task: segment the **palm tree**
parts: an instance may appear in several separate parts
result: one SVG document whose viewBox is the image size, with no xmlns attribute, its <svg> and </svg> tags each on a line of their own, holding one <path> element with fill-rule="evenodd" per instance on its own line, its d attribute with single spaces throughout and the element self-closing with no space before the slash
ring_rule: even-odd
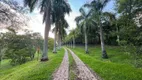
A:
<svg viewBox="0 0 142 80">
<path fill-rule="evenodd" d="M 59 18 L 61 19 L 57 22 L 55 22 L 56 27 L 53 28 L 53 32 L 55 32 L 55 36 L 54 43 L 53 53 L 56 53 L 56 44 L 58 38 L 58 47 L 60 50 L 61 46 L 62 40 L 65 36 L 67 34 L 65 30 L 67 27 L 68 29 L 68 24 L 64 18 L 63 16 L 62 18 Z M 58 36 L 57 37 L 57 35 L 58 35 Z"/>
<path fill-rule="evenodd" d="M 73 48 L 75 48 L 75 36 L 76 30 L 74 29 L 70 32 L 72 32 L 72 38 L 73 44 Z"/>
<path fill-rule="evenodd" d="M 118 45 L 120 41 L 119 37 L 119 33 L 118 35 L 119 31 L 119 26 L 117 26 L 117 23 L 118 21 L 116 17 L 116 14 L 114 14 L 110 12 L 105 12 L 102 14 L 104 19 L 104 23 L 108 23 L 112 25 L 112 24 L 116 24 L 115 25 L 117 36 L 117 40 L 116 40 L 118 43 Z"/>
<path fill-rule="evenodd" d="M 68 13 L 72 10 L 71 9 L 68 3 L 64 0 L 57 0 L 52 3 L 57 5 L 53 5 L 52 18 L 53 23 L 55 23 L 55 27 L 56 33 L 55 31 L 56 35 L 55 33 L 56 37 L 58 33 L 58 37 L 59 47 L 60 49 L 61 43 L 61 36 L 60 36 L 62 32 L 63 31 L 61 27 L 63 26 L 62 23 L 66 20 L 64 18 L 65 14 L 70 14 Z M 52 52 L 56 52 L 56 45 L 54 41 L 54 51 Z"/>
<path fill-rule="evenodd" d="M 62 41 L 66 34 L 67 34 L 65 28 L 66 30 L 69 26 L 67 22 L 63 17 L 61 20 L 61 22 L 58 32 L 59 30 L 59 50 L 61 47 Z"/>
<path fill-rule="evenodd" d="M 43 52 L 42 56 L 41 61 L 45 61 L 48 60 L 48 55 L 47 57 L 48 49 L 48 37 L 51 26 L 51 21 L 52 19 L 54 23 L 55 19 L 54 21 L 55 17 L 59 17 L 62 12 L 67 11 L 69 12 L 70 11 L 67 6 L 69 6 L 69 4 L 67 4 L 67 2 L 63 0 L 24 0 L 25 6 L 29 6 L 31 12 L 33 11 L 36 5 L 38 5 L 39 2 L 40 4 L 40 12 L 43 13 L 43 24 L 45 21 L 45 26 L 44 41 Z M 58 9 L 59 8 L 61 9 Z"/>
<path fill-rule="evenodd" d="M 70 35 L 72 39 L 73 47 L 74 49 L 75 47 L 75 38 L 77 37 L 78 33 L 77 34 L 78 28 L 76 28 L 71 30 L 70 31 Z"/>
<path fill-rule="evenodd" d="M 56 25 L 55 23 L 56 27 L 55 26 L 52 32 L 54 32 L 54 42 L 53 53 L 57 53 L 56 47 L 57 35 L 57 27 L 56 29 L 57 26 L 57 22 Z"/>
<path fill-rule="evenodd" d="M 102 16 L 103 10 L 106 5 L 110 0 L 94 0 L 89 4 L 85 4 L 84 7 L 88 7 L 90 10 L 91 15 L 93 18 L 93 20 L 97 25 L 100 29 L 100 38 L 101 42 L 102 54 L 102 58 L 108 58 L 107 51 L 106 53 L 105 46 L 103 33 L 102 22 Z"/>
<path fill-rule="evenodd" d="M 84 31 L 85 41 L 85 52 L 88 53 L 89 52 L 88 49 L 88 45 L 87 32 L 87 27 L 89 24 L 88 25 L 89 19 L 89 14 L 86 13 L 83 7 L 81 7 L 79 11 L 80 11 L 81 15 L 75 18 L 75 22 L 76 21 L 79 28 L 83 33 Z"/>
</svg>

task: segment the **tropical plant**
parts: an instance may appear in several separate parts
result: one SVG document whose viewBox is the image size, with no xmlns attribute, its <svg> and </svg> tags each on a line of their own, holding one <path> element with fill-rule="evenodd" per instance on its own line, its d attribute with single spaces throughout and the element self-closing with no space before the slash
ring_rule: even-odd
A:
<svg viewBox="0 0 142 80">
<path fill-rule="evenodd" d="M 142 64 L 141 56 L 142 52 L 142 48 L 141 44 L 142 46 L 141 40 L 142 42 L 142 38 L 141 35 L 142 37 L 141 31 L 142 29 L 141 24 L 137 24 L 137 22 L 139 22 L 141 17 L 142 3 L 141 4 L 142 0 L 117 0 L 116 3 L 117 1 L 116 9 L 117 7 L 117 12 L 121 14 L 119 17 L 117 22 L 119 26 L 120 30 L 119 29 L 120 39 L 120 44 L 126 52 L 130 53 L 130 54 L 134 60 L 133 59 L 133 63 L 134 63 L 136 67 L 140 67 L 142 66 L 141 62 Z M 136 20 L 137 17 L 139 17 L 139 20 Z"/>
<path fill-rule="evenodd" d="M 89 17 L 91 17 L 88 15 L 90 14 L 86 12 L 84 7 L 81 7 L 79 11 L 80 11 L 81 15 L 75 18 L 75 22 L 76 21 L 79 28 L 82 33 L 84 33 L 85 39 L 85 52 L 88 53 L 89 52 L 88 49 L 88 37 L 87 39 L 88 34 L 87 36 L 88 30 L 89 28 L 92 23 L 92 22 Z"/>
<path fill-rule="evenodd" d="M 71 9 L 69 5 L 66 1 L 62 0 L 54 0 L 53 3 L 57 5 L 53 5 L 52 18 L 52 23 L 55 23 L 55 28 L 52 30 L 56 33 L 53 35 L 55 35 L 54 39 L 55 37 L 54 44 L 53 53 L 56 53 L 56 44 L 57 38 L 58 38 L 59 49 L 60 47 L 61 49 L 61 46 L 62 36 L 63 38 L 66 33 L 64 28 L 67 28 L 68 26 L 68 24 L 64 18 L 65 16 L 65 14 L 70 14 L 68 13 L 72 10 Z M 59 36 L 57 37 L 57 34 Z"/>
<path fill-rule="evenodd" d="M 89 4 L 85 4 L 84 6 L 89 8 L 91 10 L 89 11 L 93 19 L 94 23 L 96 23 L 96 24 L 100 29 L 100 38 L 101 42 L 102 54 L 102 58 L 108 58 L 107 53 L 105 49 L 105 46 L 103 32 L 102 23 L 103 21 L 102 20 L 103 16 L 102 18 L 103 10 L 106 5 L 110 0 L 94 0 Z"/>
<path fill-rule="evenodd" d="M 64 13 L 64 12 L 68 10 L 68 9 L 65 7 L 70 5 L 66 4 L 66 1 L 62 0 L 41 0 L 43 1 L 35 0 L 24 0 L 25 5 L 28 5 L 30 8 L 31 13 L 39 2 L 40 4 L 40 12 L 43 13 L 43 22 L 45 22 L 45 26 L 44 41 L 43 53 L 42 56 L 41 61 L 45 61 L 48 60 L 47 51 L 48 53 L 48 46 L 47 48 L 48 42 L 48 37 L 51 26 L 51 22 L 53 21 L 53 23 L 58 20 L 55 19 L 60 19 L 56 17 L 60 17 L 62 13 L 63 15 Z"/>
</svg>

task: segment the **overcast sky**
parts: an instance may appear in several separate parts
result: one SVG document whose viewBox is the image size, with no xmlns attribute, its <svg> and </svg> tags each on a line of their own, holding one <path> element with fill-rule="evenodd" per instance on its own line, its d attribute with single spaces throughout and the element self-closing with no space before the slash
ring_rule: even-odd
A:
<svg viewBox="0 0 142 80">
<path fill-rule="evenodd" d="M 66 19 L 69 25 L 69 29 L 67 31 L 69 34 L 69 30 L 74 29 L 76 26 L 76 24 L 74 20 L 75 18 L 76 17 L 80 15 L 79 10 L 80 7 L 84 4 L 89 1 L 92 1 L 90 0 L 68 0 L 69 3 L 71 7 L 72 11 L 70 14 L 71 15 L 66 15 L 65 19 Z M 35 32 L 40 32 L 43 37 L 44 33 L 44 24 L 42 24 L 42 15 L 40 14 L 38 9 L 35 9 L 34 12 L 33 12 L 29 14 L 28 14 L 31 18 L 32 19 L 29 23 L 30 29 L 34 31 Z M 114 9 L 114 0 L 111 0 L 107 5 L 105 9 L 103 10 L 105 11 L 114 12 L 113 7 Z M 50 37 L 54 38 L 54 35 L 51 31 L 49 34 L 49 38 Z M 23 0 L 16 0 L 21 4 L 23 4 Z M 53 26 L 52 27 L 53 29 Z"/>
</svg>

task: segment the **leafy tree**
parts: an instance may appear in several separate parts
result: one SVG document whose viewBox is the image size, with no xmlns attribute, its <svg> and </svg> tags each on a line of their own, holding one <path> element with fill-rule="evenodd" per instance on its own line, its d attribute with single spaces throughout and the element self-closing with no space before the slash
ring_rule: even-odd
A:
<svg viewBox="0 0 142 80">
<path fill-rule="evenodd" d="M 26 31 L 26 33 L 22 35 L 18 35 L 15 31 L 14 29 L 10 28 L 8 28 L 9 32 L 3 33 L 1 34 L 0 41 L 3 43 L 0 43 L 1 47 L 0 49 L 1 51 L 2 57 L 7 59 L 11 59 L 11 64 L 13 65 L 20 64 L 24 63 L 29 60 L 33 60 L 34 59 L 35 51 L 36 47 L 40 45 L 42 44 L 40 44 L 43 40 L 40 34 L 38 33 L 31 33 L 30 31 Z M 51 48 L 53 44 L 51 42 L 51 46 L 50 44 Z"/>
<path fill-rule="evenodd" d="M 62 37 L 63 34 L 64 36 L 65 30 L 63 29 L 68 27 L 68 25 L 65 19 L 64 20 L 66 12 L 68 15 L 71 10 L 70 6 L 69 5 L 66 1 L 62 0 L 53 0 L 53 4 L 57 4 L 55 5 L 53 5 L 53 9 L 52 13 L 53 19 L 53 23 L 55 23 L 55 28 L 54 29 L 56 30 L 53 30 L 55 33 L 54 47 L 53 52 L 56 53 L 56 41 L 57 37 L 58 39 L 59 50 L 61 47 L 61 43 L 63 35 Z M 57 36 L 58 33 L 58 38 Z"/>
<path fill-rule="evenodd" d="M 85 10 L 82 6 L 79 11 L 80 11 L 81 15 L 75 18 L 75 22 L 76 21 L 78 26 L 82 33 L 84 33 L 85 41 L 85 52 L 88 53 L 89 52 L 88 49 L 88 40 L 87 35 L 88 37 L 87 33 L 88 35 L 88 29 L 91 24 L 91 21 L 89 17 L 89 13 L 85 13 L 87 12 Z"/>
<path fill-rule="evenodd" d="M 29 6 L 31 13 L 33 11 L 36 5 L 38 5 L 39 1 L 40 3 L 40 12 L 43 13 L 43 22 L 45 22 L 45 27 L 44 40 L 44 44 L 42 45 L 44 45 L 43 49 L 43 53 L 42 56 L 41 61 L 45 61 L 48 60 L 48 55 L 47 57 L 48 49 L 48 37 L 51 26 L 51 12 L 52 8 L 51 10 L 52 6 L 52 1 L 50 0 L 41 0 L 43 1 L 35 0 L 24 0 L 25 5 L 28 6 Z"/>
<path fill-rule="evenodd" d="M 4 55 L 3 53 L 4 43 L 3 39 L 3 35 L 4 34 L 0 33 L 0 65 L 2 60 L 2 59 Z"/>
<path fill-rule="evenodd" d="M 104 39 L 106 44 L 111 45 L 118 45 L 119 41 L 120 41 L 119 38 L 120 37 L 118 33 L 119 31 L 119 27 L 117 25 L 117 20 L 115 14 L 114 14 L 110 12 L 104 12 L 103 15 L 103 24 L 102 25 L 104 33 Z"/>
<path fill-rule="evenodd" d="M 103 10 L 106 5 L 110 0 L 93 0 L 90 4 L 86 4 L 83 6 L 90 8 L 90 12 L 92 16 L 92 18 L 93 20 L 100 29 L 100 36 L 102 51 L 102 58 L 108 58 L 107 53 L 105 49 L 104 37 L 103 32 L 102 24 L 102 20 L 103 16 L 102 18 Z"/>
<path fill-rule="evenodd" d="M 61 13 L 65 11 L 67 9 L 63 8 L 69 5 L 67 4 L 66 5 L 65 2 L 66 3 L 64 0 L 41 0 L 43 1 L 35 0 L 23 0 L 25 1 L 25 5 L 28 5 L 29 6 L 31 11 L 33 11 L 33 10 L 38 3 L 39 2 L 40 3 L 40 7 L 41 13 L 45 14 L 43 16 L 43 22 L 45 22 L 45 29 L 44 42 L 43 53 L 41 61 L 45 61 L 48 60 L 47 54 L 48 50 L 48 46 L 47 48 L 48 42 L 48 37 L 49 31 L 51 27 L 51 16 L 54 21 L 56 20 L 54 20 L 57 16 L 57 12 L 61 12 Z M 65 5 L 64 6 L 63 3 L 65 4 Z M 60 16 L 59 14 L 58 16 Z M 61 9 L 58 9 L 59 8 Z"/>
<path fill-rule="evenodd" d="M 54 53 L 56 53 L 56 42 L 58 42 L 58 45 L 58 46 L 60 50 L 62 41 L 66 34 L 66 30 L 64 29 L 68 28 L 68 24 L 64 18 L 65 17 L 62 17 L 59 19 L 60 20 L 55 23 L 56 27 L 53 28 L 53 32 L 56 32 L 54 33 L 55 35 L 54 39 L 55 37 L 54 42 L 53 54 Z M 56 40 L 58 39 L 58 41 Z"/>
<path fill-rule="evenodd" d="M 76 38 L 78 34 L 76 29 L 78 28 L 71 30 L 70 33 L 73 43 L 73 48 L 75 48 L 75 40 L 76 42 L 75 38 Z"/>
<path fill-rule="evenodd" d="M 142 62 L 141 57 L 142 52 L 141 49 L 142 51 L 141 47 L 142 43 L 141 42 L 142 40 L 141 35 L 142 37 L 141 32 L 142 29 L 140 24 L 139 26 L 136 22 L 136 18 L 139 13 L 140 15 L 140 13 L 142 9 L 142 0 L 119 0 L 119 1 L 117 0 L 117 4 L 119 4 L 115 7 L 117 8 L 117 12 L 121 14 L 119 18 L 118 17 L 118 22 L 117 22 L 120 29 L 119 31 L 120 37 L 120 45 L 123 46 L 123 47 L 127 53 L 128 51 L 132 56 L 134 60 L 134 63 L 136 66 L 137 67 L 141 66 L 141 60 Z"/>
</svg>

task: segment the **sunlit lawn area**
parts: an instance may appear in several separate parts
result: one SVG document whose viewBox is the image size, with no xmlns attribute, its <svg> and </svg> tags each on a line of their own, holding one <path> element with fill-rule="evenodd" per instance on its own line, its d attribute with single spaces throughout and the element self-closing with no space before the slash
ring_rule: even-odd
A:
<svg viewBox="0 0 142 80">
<path fill-rule="evenodd" d="M 106 80 L 142 80 L 142 69 L 140 68 L 135 68 L 132 63 L 132 59 L 128 54 L 123 52 L 119 47 L 115 47 L 114 45 L 114 47 L 108 46 L 106 48 L 109 58 L 110 59 L 102 59 L 101 56 L 101 47 L 99 46 L 95 46 L 97 47 L 89 47 L 89 52 L 90 50 L 89 54 L 85 54 L 84 49 L 84 47 L 76 47 L 75 49 L 71 49 L 79 56 L 80 59 L 92 69 L 103 79 Z"/>
<path fill-rule="evenodd" d="M 0 67 L 0 80 L 52 80 L 52 74 L 59 66 L 62 60 L 64 53 L 64 49 L 61 49 L 57 54 L 53 54 L 50 50 L 49 55 L 49 61 L 45 62 L 43 62 L 37 61 L 36 57 L 35 60 L 27 62 L 27 63 L 21 65 L 13 66 L 10 65 L 9 60 L 4 60 L 2 61 L 2 65 Z"/>
</svg>

